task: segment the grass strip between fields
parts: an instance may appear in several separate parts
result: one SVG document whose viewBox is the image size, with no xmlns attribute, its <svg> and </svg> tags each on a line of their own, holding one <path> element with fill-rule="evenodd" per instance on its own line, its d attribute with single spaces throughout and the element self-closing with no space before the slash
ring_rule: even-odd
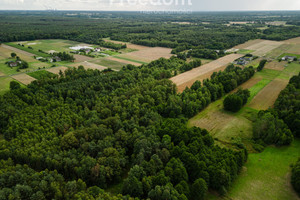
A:
<svg viewBox="0 0 300 200">
<path fill-rule="evenodd" d="M 121 57 L 119 56 L 113 56 L 116 58 L 129 61 L 138 63 L 143 64 L 149 64 L 147 62 L 139 61 L 133 59 Z"/>
</svg>

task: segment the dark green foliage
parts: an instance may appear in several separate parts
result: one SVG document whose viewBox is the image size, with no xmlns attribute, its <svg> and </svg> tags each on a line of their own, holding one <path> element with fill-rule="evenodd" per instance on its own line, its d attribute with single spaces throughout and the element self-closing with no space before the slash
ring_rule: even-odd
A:
<svg viewBox="0 0 300 200">
<path fill-rule="evenodd" d="M 212 59 L 214 60 L 225 55 L 224 51 L 219 51 L 207 49 L 200 49 L 197 48 L 193 49 L 189 51 L 188 50 L 188 55 L 186 56 L 190 57 L 190 56 L 198 58 Z"/>
<path fill-rule="evenodd" d="M 206 182 L 201 178 L 198 179 L 193 183 L 191 187 L 192 187 L 192 193 L 193 199 L 198 200 L 203 200 L 206 193 L 208 189 Z"/>
<path fill-rule="evenodd" d="M 292 168 L 291 183 L 293 187 L 300 197 L 300 157 L 297 162 L 294 164 Z"/>
<path fill-rule="evenodd" d="M 74 56 L 69 54 L 65 52 L 60 52 L 59 53 L 55 53 L 51 54 L 55 57 L 57 56 L 58 57 L 63 61 L 69 61 L 74 62 L 75 59 Z"/>
<path fill-rule="evenodd" d="M 12 54 L 11 52 L 11 57 L 14 58 L 18 55 L 17 54 L 13 52 Z"/>
<path fill-rule="evenodd" d="M 16 81 L 11 81 L 10 84 L 10 89 L 13 90 L 20 89 L 21 87 L 20 83 Z"/>
<path fill-rule="evenodd" d="M 225 98 L 223 103 L 224 107 L 225 110 L 235 112 L 239 111 L 242 107 L 243 103 L 243 101 L 241 97 L 239 95 L 235 94 L 230 94 L 232 95 L 229 95 Z"/>
<path fill-rule="evenodd" d="M 118 50 L 122 49 L 127 48 L 127 45 L 125 44 L 119 44 L 110 42 L 106 42 L 102 40 L 97 43 L 100 45 L 100 46 L 113 49 Z"/>
<path fill-rule="evenodd" d="M 239 88 L 239 89 L 235 94 L 231 94 L 227 96 L 224 100 L 223 105 L 224 103 L 224 109 L 228 111 L 236 112 L 240 110 L 242 107 L 242 106 L 246 104 L 249 97 L 250 97 L 250 93 L 249 90 L 243 90 Z"/>
<path fill-rule="evenodd" d="M 263 59 L 265 60 L 261 60 L 258 67 L 257 66 L 257 71 L 261 71 L 264 67 L 267 62 L 267 60 Z"/>
<path fill-rule="evenodd" d="M 288 126 L 289 128 L 293 133 L 295 137 L 300 137 L 300 74 L 298 74 L 298 75 L 291 78 L 289 83 L 287 87 L 281 92 L 277 100 L 276 100 L 274 108 L 278 114 L 279 118 L 283 120 Z"/>
<path fill-rule="evenodd" d="M 269 111 L 259 111 L 258 116 L 256 121 L 253 125 L 253 138 L 256 140 L 262 140 L 265 144 L 288 145 L 292 142 L 294 137 L 293 136 L 287 125 L 285 124 L 283 120 L 279 119 L 278 118 L 275 114 L 273 114 Z"/>
</svg>

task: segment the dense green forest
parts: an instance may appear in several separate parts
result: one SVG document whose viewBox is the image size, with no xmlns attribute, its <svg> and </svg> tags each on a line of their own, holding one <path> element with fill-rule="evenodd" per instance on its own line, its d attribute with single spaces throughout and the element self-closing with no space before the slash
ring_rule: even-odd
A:
<svg viewBox="0 0 300 200">
<path fill-rule="evenodd" d="M 1 28 L 0 37 L 0 41 L 4 42 L 33 40 L 38 39 L 66 39 L 94 44 L 98 44 L 115 49 L 120 49 L 126 47 L 125 45 L 103 42 L 103 38 L 109 37 L 114 40 L 116 40 L 149 46 L 157 46 L 174 48 L 175 53 L 190 49 L 199 49 L 191 54 L 198 55 L 205 52 L 209 58 L 216 57 L 208 50 L 223 50 L 245 42 L 251 39 L 261 38 L 275 40 L 282 40 L 294 37 L 300 36 L 300 26 L 270 26 L 266 29 L 259 29 L 267 25 L 264 24 L 271 21 L 287 21 L 291 23 L 300 19 L 300 12 L 266 12 L 262 13 L 250 12 L 224 13 L 220 12 L 214 13 L 206 13 L 174 14 L 143 14 L 135 12 L 85 12 L 83 13 L 67 11 L 48 12 L 35 11 L 27 12 L 0 11 L 0 24 Z M 228 26 L 229 21 L 256 21 L 257 23 L 250 25 L 236 25 Z M 177 22 L 188 22 L 188 24 L 180 24 Z"/>
<path fill-rule="evenodd" d="M 232 182 L 237 176 L 247 158 L 247 150 L 238 148 L 234 150 L 224 149 L 214 145 L 214 141 L 207 131 L 199 128 L 186 128 L 187 118 L 193 116 L 213 101 L 219 98 L 253 76 L 255 70 L 251 67 L 243 69 L 231 65 L 223 72 L 214 73 L 210 80 L 206 80 L 202 86 L 198 81 L 190 88 L 179 94 L 172 82 L 166 79 L 181 69 L 185 62 L 175 57 L 168 60 L 163 58 L 138 68 L 130 65 L 126 66 L 120 72 L 84 70 L 82 66 L 77 69 L 70 69 L 58 77 L 45 78 L 34 82 L 24 89 L 16 87 L 0 97 L 1 109 L 0 132 L 4 134 L 5 139 L 0 141 L 0 157 L 3 164 L 0 171 L 1 181 L 8 184 L 0 185 L 0 199 L 16 198 L 49 199 L 79 199 L 83 196 L 88 196 L 84 199 L 96 199 L 100 196 L 105 199 L 129 198 L 115 196 L 111 197 L 101 189 L 109 188 L 113 184 L 119 183 L 123 185 L 121 194 L 144 199 L 193 199 L 195 194 L 203 197 L 209 187 L 224 195 Z"/>
</svg>

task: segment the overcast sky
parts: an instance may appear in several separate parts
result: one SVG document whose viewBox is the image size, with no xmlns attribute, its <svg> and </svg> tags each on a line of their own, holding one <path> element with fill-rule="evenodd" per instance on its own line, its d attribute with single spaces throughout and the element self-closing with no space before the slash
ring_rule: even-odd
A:
<svg viewBox="0 0 300 200">
<path fill-rule="evenodd" d="M 68 10 L 100 10 L 98 11 L 106 10 L 125 10 L 132 11 L 155 10 L 166 11 L 170 10 L 177 11 L 227 11 L 250 10 L 300 10 L 300 0 L 0 0 L 0 10 L 43 10 L 47 9 Z"/>
</svg>

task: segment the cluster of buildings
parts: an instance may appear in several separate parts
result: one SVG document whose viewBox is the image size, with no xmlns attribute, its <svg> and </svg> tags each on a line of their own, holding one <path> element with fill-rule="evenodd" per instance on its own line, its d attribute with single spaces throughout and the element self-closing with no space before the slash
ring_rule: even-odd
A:
<svg viewBox="0 0 300 200">
<path fill-rule="evenodd" d="M 82 52 L 86 54 L 88 54 L 92 52 L 99 52 L 107 50 L 108 49 L 104 49 L 97 47 L 99 48 L 95 48 L 87 46 L 77 46 L 75 47 L 70 47 L 71 50 L 73 50 L 69 52 L 75 54 L 80 54 L 78 53 Z"/>
<path fill-rule="evenodd" d="M 235 64 L 240 65 L 244 65 L 242 66 L 246 65 L 254 59 L 253 57 L 242 57 L 233 62 Z"/>
<path fill-rule="evenodd" d="M 11 67 L 17 67 L 17 66 L 22 64 L 22 61 L 20 60 L 16 60 L 18 61 L 10 61 L 6 63 Z"/>
<path fill-rule="evenodd" d="M 60 57 L 56 56 L 55 56 L 51 58 L 37 57 L 35 58 L 38 60 L 44 62 L 52 62 L 50 63 L 54 62 L 58 62 L 62 61 Z"/>
<path fill-rule="evenodd" d="M 298 60 L 296 56 L 287 56 L 289 55 L 282 57 L 283 58 L 280 60 L 285 61 L 291 62 L 296 61 Z"/>
</svg>

